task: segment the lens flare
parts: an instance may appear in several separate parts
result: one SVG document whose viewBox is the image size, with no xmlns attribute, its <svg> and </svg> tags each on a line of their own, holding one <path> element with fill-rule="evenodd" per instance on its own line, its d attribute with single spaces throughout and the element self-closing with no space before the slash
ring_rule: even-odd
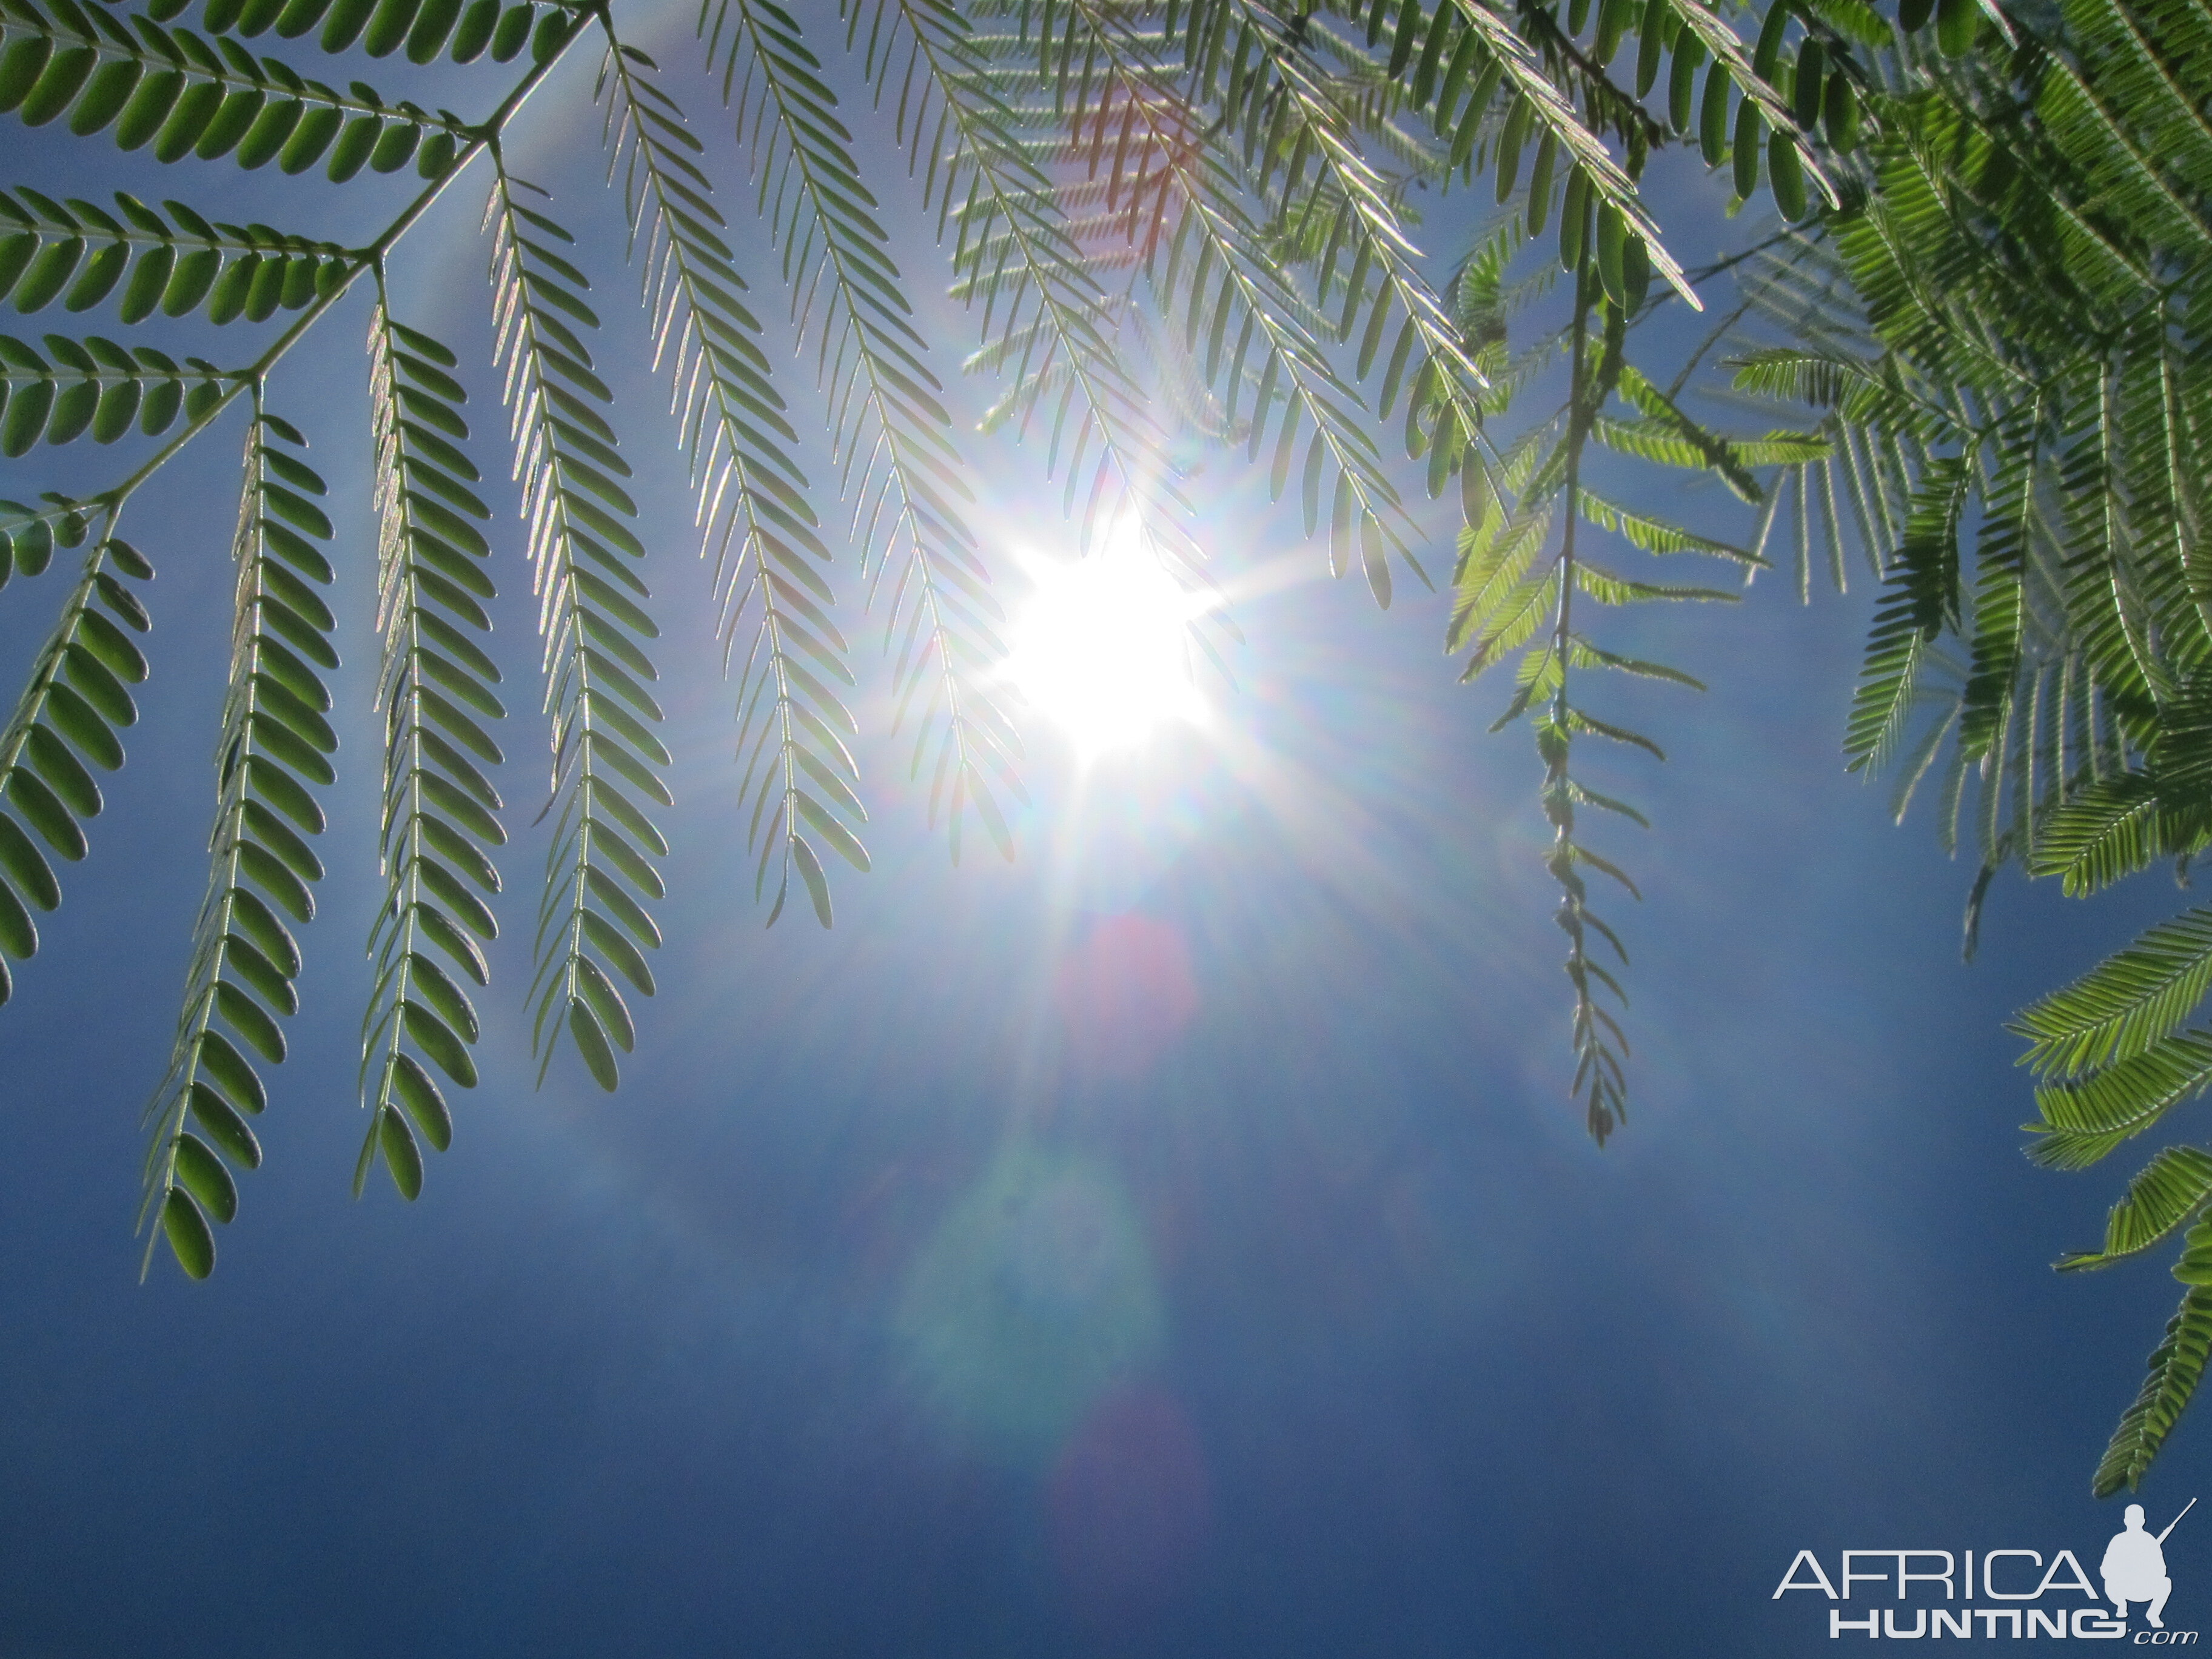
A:
<svg viewBox="0 0 2212 1659">
<path fill-rule="evenodd" d="M 1014 621 L 1006 672 L 1033 708 L 1062 730 L 1085 759 L 1135 746 L 1167 723 L 1200 720 L 1205 707 L 1192 678 L 1187 653 L 1188 626 L 1206 604 L 1186 592 L 1140 545 L 1134 530 L 1125 526 L 1109 537 L 1100 551 L 1071 564 L 1035 563 L 1036 592 Z"/>
<path fill-rule="evenodd" d="M 1003 1147 L 977 1183 L 952 1207 L 915 1263 L 896 1320 L 922 1399 L 945 1429 L 984 1453 L 1021 1466 L 1048 1459 L 1103 1395 L 1139 1375 L 1163 1346 L 1164 1313 L 1144 1229 L 1127 1189 L 1109 1169 L 1092 1159 L 1016 1140 Z"/>
<path fill-rule="evenodd" d="M 1155 1613 L 1191 1577 L 1204 1551 L 1212 1521 L 1212 1480 L 1196 1430 L 1176 1398 L 1154 1384 L 1114 1390 L 1102 1398 L 1062 1448 L 1048 1477 L 1045 1490 L 1048 1535 L 1066 1588 L 1077 1607 L 1095 1623 L 1116 1627 Z"/>
</svg>

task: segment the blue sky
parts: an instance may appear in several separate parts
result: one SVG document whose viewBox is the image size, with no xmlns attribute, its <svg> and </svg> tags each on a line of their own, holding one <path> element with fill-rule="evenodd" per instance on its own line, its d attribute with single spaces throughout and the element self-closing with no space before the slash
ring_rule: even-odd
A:
<svg viewBox="0 0 2212 1659">
<path fill-rule="evenodd" d="M 1036 730 L 1020 859 L 947 865 L 872 700 L 863 711 L 875 873 L 840 878 L 834 933 L 794 914 L 765 934 L 750 896 L 726 706 L 683 492 L 618 272 L 603 265 L 608 348 L 651 525 L 676 790 L 660 981 L 619 1097 L 605 1098 L 566 1061 L 531 1090 L 519 903 L 484 1000 L 486 1076 L 412 1207 L 381 1181 L 349 1203 L 362 945 L 375 902 L 368 584 L 341 611 L 345 745 L 299 1020 L 216 1278 L 137 1277 L 137 1108 L 162 1067 L 199 883 L 233 512 L 226 455 L 150 490 L 125 530 L 157 563 L 153 680 L 94 844 L 0 1022 L 11 1155 L 0 1163 L 0 1655 L 1691 1655 L 1822 1651 L 1826 1602 L 1771 1595 L 1798 1548 L 2070 1549 L 2091 1565 L 2119 1516 L 2087 1498 L 2088 1471 L 2176 1295 L 2160 1265 L 2061 1282 L 2048 1261 L 2095 1239 L 2122 1173 L 2039 1174 L 2015 1151 L 2032 1103 L 2002 1020 L 2174 904 L 2160 882 L 2094 906 L 2001 880 L 1974 967 L 1956 959 L 1963 870 L 1837 759 L 1868 592 L 1802 607 L 1777 583 L 1651 635 L 1713 689 L 1638 695 L 1671 759 L 1613 769 L 1656 825 L 1609 838 L 1648 897 L 1609 908 L 1635 956 L 1632 1119 L 1600 1153 L 1566 1097 L 1565 1002 L 1527 738 L 1485 734 L 1503 693 L 1455 686 L 1438 600 L 1408 591 L 1381 614 L 1228 458 L 1207 462 L 1200 525 L 1247 638 L 1213 726 L 1085 774 Z M 358 303 L 281 371 L 270 406 L 309 428 L 356 556 L 369 554 Z M 403 273 L 403 313 L 448 337 L 470 367 L 482 458 L 497 454 L 473 206 L 455 201 Z M 526 580 L 507 565 L 509 889 L 529 898 L 543 763 L 530 736 Z M 963 436 L 1003 551 L 1066 552 L 1023 451 Z M 546 116 L 522 161 L 604 228 L 588 135 Z M 143 165 L 146 188 L 276 219 L 268 179 Z M 2199 1614 L 2212 1522 L 2192 1516 L 2168 1546 L 2178 1627 Z M 2179 1432 L 2148 1492 L 2154 1529 L 2197 1490 L 2196 1427 Z M 0 593 L 4 642 L 34 639 L 52 580 Z M 76 453 L 13 465 L 8 493 L 105 475 Z M 973 325 L 933 307 L 937 367 L 951 379 Z M 11 128 L 19 177 L 59 150 Z M 921 250 L 902 260 L 917 290 L 941 285 Z M 1721 234 L 1686 192 L 1688 235 Z"/>
</svg>

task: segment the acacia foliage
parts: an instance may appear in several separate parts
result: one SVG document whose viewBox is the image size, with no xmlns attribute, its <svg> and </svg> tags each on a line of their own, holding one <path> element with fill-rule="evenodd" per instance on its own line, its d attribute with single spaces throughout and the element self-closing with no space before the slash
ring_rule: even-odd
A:
<svg viewBox="0 0 2212 1659">
<path fill-rule="evenodd" d="M 2083 896 L 2160 863 L 2183 878 L 2212 830 L 2212 615 L 2205 609 L 2208 520 L 2201 455 L 2212 426 L 2212 32 L 2200 8 L 2160 0 L 2067 0 L 2055 11 L 1991 23 L 1978 50 L 1909 48 L 1868 102 L 1878 134 L 1844 208 L 1770 257 L 1752 287 L 1767 334 L 1735 359 L 1739 388 L 1816 410 L 1826 448 L 1787 482 L 1802 572 L 1823 549 L 1838 573 L 1853 539 L 1873 553 L 1883 584 L 1846 734 L 1848 763 L 1898 771 L 1897 812 L 1929 790 L 1943 844 L 1978 856 L 1965 931 L 1970 957 L 1991 879 L 2008 865 Z M 2039 1083 L 2028 1156 L 2047 1168 L 2080 1170 L 2103 1159 L 2212 1084 L 2212 1030 L 2203 1020 L 2212 969 L 2212 916 L 2194 908 L 2023 1011 L 2015 1024 Z M 2175 1275 L 2191 1288 L 2095 1474 L 2098 1496 L 2138 1484 L 2203 1376 L 2212 1165 L 2192 1147 L 2154 1152 L 2112 1210 L 2103 1246 L 2063 1257 L 2063 1271 L 2102 1268 L 2184 1234 Z"/>
<path fill-rule="evenodd" d="M 369 1120 L 356 1186 L 379 1160 L 409 1198 L 454 1132 L 448 1089 L 471 1087 L 507 830 L 485 769 L 501 759 L 513 673 L 484 635 L 503 568 L 520 550 L 538 596 L 553 823 L 528 997 L 542 1070 L 564 1042 L 611 1089 L 653 981 L 667 765 L 650 642 L 658 634 L 622 449 L 629 433 L 595 363 L 611 250 L 580 244 L 501 150 L 506 125 L 572 47 L 599 58 L 597 76 L 550 82 L 544 95 L 594 97 L 643 283 L 642 324 L 672 388 L 732 665 L 748 836 L 771 921 L 796 889 L 827 926 L 834 864 L 868 868 L 837 564 L 876 602 L 900 715 L 956 858 L 970 818 L 1009 856 L 1020 743 L 995 667 L 1000 621 L 942 385 L 824 63 L 842 52 L 884 101 L 982 341 L 966 367 L 1003 381 L 990 421 L 1036 446 L 1085 542 L 1121 524 L 1185 583 L 1206 581 L 1167 451 L 1189 428 L 1243 448 L 1387 604 L 1395 562 L 1426 575 L 1387 416 L 1437 491 L 1457 481 L 1477 526 L 1540 518 L 1588 437 L 1706 465 L 1714 444 L 1626 366 L 1620 341 L 1654 281 L 1690 292 L 1636 185 L 1646 155 L 1680 130 L 1640 106 L 1656 55 L 1705 65 L 1705 85 L 1786 211 L 1804 214 L 1825 140 L 1792 118 L 1784 37 L 1811 27 L 1778 9 L 1753 49 L 1704 6 L 1614 4 L 1568 19 L 1453 1 L 1315 12 L 1257 3 L 852 3 L 838 17 L 717 0 L 698 15 L 705 95 L 720 94 L 750 183 L 717 177 L 693 121 L 607 6 L 456 0 L 7 0 L 0 7 L 0 113 L 105 147 L 203 166 L 354 179 L 412 172 L 421 191 L 398 216 L 321 236 L 212 216 L 208 180 L 188 167 L 173 199 L 94 201 L 21 181 L 0 191 L 0 295 L 21 316 L 94 314 L 98 331 L 0 337 L 0 449 L 16 458 L 86 438 L 130 451 L 110 487 L 0 504 L 1 568 L 27 579 L 81 548 L 87 562 L 8 726 L 0 947 L 23 961 L 100 799 L 88 769 L 120 764 L 146 562 L 114 532 L 136 490 L 167 465 L 210 464 L 201 435 L 252 406 L 210 878 L 171 1069 L 149 1105 L 146 1223 L 195 1277 L 210 1270 L 284 1046 L 337 736 L 328 696 L 332 585 L 370 585 L 380 635 L 381 872 L 360 1081 Z M 1409 184 L 1463 189 L 1487 177 L 1534 233 L 1556 218 L 1573 287 L 1574 413 L 1545 441 L 1495 437 L 1516 373 L 1495 356 L 1480 272 L 1439 273 L 1416 242 Z M 487 183 L 496 373 L 525 523 L 514 538 L 486 502 L 468 365 L 392 310 L 385 276 L 413 228 L 466 177 Z M 1567 699 L 1570 672 L 1636 665 L 1560 623 L 1524 666 L 1521 706 L 1539 709 L 1593 1130 L 1617 1121 L 1625 1079 L 1599 990 L 1619 981 L 1583 950 L 1583 871 L 1620 872 L 1574 835 L 1572 806 L 1607 803 L 1566 767 L 1577 736 L 1637 737 Z M 369 288 L 368 438 L 380 527 L 368 557 L 325 514 L 304 430 L 279 411 L 287 352 Z M 834 487 L 815 481 L 774 362 L 795 343 L 815 367 Z M 1666 596 L 1575 556 L 1571 535 L 1535 580 L 1606 604 Z M 355 70 L 401 53 L 483 118 L 379 94 Z M 1729 551 L 1570 487 L 1582 514 L 1647 548 Z M 173 355 L 159 342 L 189 320 L 247 338 L 230 362 Z M 772 268 L 745 270 L 723 203 L 752 199 Z M 1477 662 L 1523 643 L 1480 620 L 1480 584 L 1463 587 L 1457 636 L 1487 629 Z M 1606 72 L 1630 34 L 1640 44 L 1634 94 Z M 1644 414 L 1605 412 L 1620 388 Z"/>
<path fill-rule="evenodd" d="M 1087 544 L 1124 527 L 1181 582 L 1208 582 L 1170 455 L 1192 434 L 1242 453 L 1388 605 L 1400 572 L 1450 589 L 1448 644 L 1470 678 L 1510 669 L 1501 726 L 1525 721 L 1540 765 L 1567 946 L 1574 1091 L 1601 1143 L 1628 1099 L 1621 939 L 1590 883 L 1636 891 L 1591 816 L 1644 821 L 1584 763 L 1600 742 L 1661 754 L 1612 704 L 1622 678 L 1694 686 L 1592 625 L 1610 609 L 1736 596 L 1707 580 L 1666 580 L 1652 558 L 1759 570 L 1778 527 L 1834 565 L 1854 538 L 1886 582 L 1849 741 L 1854 763 L 1905 759 L 1908 787 L 1943 754 L 1947 836 L 1977 787 L 1986 866 L 2013 858 L 2088 888 L 2199 842 L 2199 483 L 2179 458 L 2203 418 L 2200 301 L 2211 146 L 2198 82 L 2211 60 L 2185 0 L 2071 0 L 2033 27 L 1978 0 L 851 0 L 799 14 L 764 0 L 707 0 L 693 108 L 717 97 L 747 177 L 729 176 L 621 15 L 575 0 L 0 0 L 0 115 L 196 167 L 265 168 L 341 183 L 411 170 L 420 193 L 391 220 L 330 237 L 221 222 L 185 202 L 0 188 L 0 296 L 20 313 L 112 313 L 100 332 L 0 336 L 0 450 L 11 458 L 89 436 L 142 458 L 84 498 L 0 501 L 0 581 L 84 549 L 79 580 L 0 739 L 0 948 L 20 963 L 100 806 L 88 768 L 119 764 L 150 568 L 115 532 L 135 491 L 245 403 L 253 410 L 238 546 L 239 601 L 220 769 L 213 875 L 174 1058 L 154 1100 L 145 1214 L 200 1276 L 282 1053 L 335 734 L 319 587 L 373 587 L 385 883 L 362 1057 L 369 1167 L 411 1198 L 454 1118 L 444 1091 L 475 1078 L 504 805 L 481 769 L 498 761 L 516 666 L 491 650 L 483 608 L 519 553 L 538 598 L 552 841 L 528 993 L 541 1068 L 568 1045 L 605 1087 L 638 1036 L 672 801 L 626 441 L 594 356 L 610 330 L 639 326 L 668 380 L 732 667 L 739 761 L 757 889 L 772 921 L 795 895 L 828 925 L 832 870 L 866 870 L 854 653 L 838 590 L 866 595 L 881 623 L 901 724 L 956 859 L 970 816 L 1012 855 L 1005 803 L 1022 797 L 986 555 L 932 344 L 912 319 L 911 256 L 894 247 L 835 86 L 856 80 L 890 113 L 980 343 L 963 368 L 997 378 L 987 426 L 1029 444 Z M 2051 1162 L 2075 1162 L 2189 1092 L 2199 1038 L 2167 1019 L 2204 989 L 2193 923 L 2027 1018 L 2064 1073 L 2044 1094 Z M 394 314 L 384 276 L 423 217 L 462 179 L 487 189 L 496 364 L 525 520 L 519 537 L 489 510 L 483 422 L 465 415 L 474 370 Z M 276 412 L 289 348 L 366 288 L 379 530 L 373 557 L 315 506 L 305 433 Z M 606 317 L 612 249 L 578 242 L 541 191 L 514 175 L 500 140 L 509 119 L 572 50 L 597 58 L 538 95 L 595 99 L 643 305 Z M 1670 252 L 1642 180 L 1655 153 L 1675 148 L 1725 179 L 1753 217 L 1796 226 L 1755 258 L 1690 272 Z M 1623 460 L 1709 476 L 1746 504 L 1741 536 L 1660 514 L 1613 482 Z M 1657 307 L 1741 286 L 1743 304 L 1671 380 L 1636 349 Z M 1747 315 L 1781 325 L 1728 362 L 1764 430 L 1692 413 L 1710 356 Z M 344 76 L 400 52 L 482 118 L 386 99 Z M 2186 1159 L 2156 1164 L 2125 1241 L 2191 1216 L 2203 1196 Z M 834 475 L 811 477 L 806 433 L 780 383 L 793 346 L 811 366 Z M 1424 246 L 1424 203 L 1478 204 L 1486 228 L 1455 258 Z M 185 319 L 248 338 L 231 362 L 169 355 L 159 331 Z M 1421 491 L 1456 508 L 1449 568 L 1425 562 Z"/>
</svg>

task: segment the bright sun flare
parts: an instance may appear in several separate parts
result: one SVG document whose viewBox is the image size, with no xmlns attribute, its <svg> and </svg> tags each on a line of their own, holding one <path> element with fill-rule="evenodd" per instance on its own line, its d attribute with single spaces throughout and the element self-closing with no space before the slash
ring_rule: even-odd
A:
<svg viewBox="0 0 2212 1659">
<path fill-rule="evenodd" d="M 1110 537 L 1102 550 L 1071 564 L 1035 563 L 1036 592 L 1014 620 L 1007 672 L 1035 709 L 1062 728 L 1085 757 L 1134 745 L 1168 722 L 1197 720 L 1204 708 L 1190 675 L 1186 651 L 1188 625 L 1205 605 L 1187 594 L 1126 532 Z"/>
</svg>

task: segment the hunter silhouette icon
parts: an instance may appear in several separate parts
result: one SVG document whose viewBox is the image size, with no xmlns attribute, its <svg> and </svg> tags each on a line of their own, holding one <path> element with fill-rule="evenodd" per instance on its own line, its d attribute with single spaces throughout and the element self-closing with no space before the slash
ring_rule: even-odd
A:
<svg viewBox="0 0 2212 1659">
<path fill-rule="evenodd" d="M 2126 1619 L 2130 1601 L 2148 1601 L 2147 1620 L 2151 1627 L 2163 1629 L 2162 1611 L 2172 1589 L 2162 1555 L 2162 1542 L 2197 1500 L 2193 1498 L 2165 1529 L 2154 1536 L 2144 1530 L 2145 1511 L 2141 1504 L 2129 1504 L 2124 1513 L 2124 1530 L 2112 1537 L 2100 1567 L 2106 1594 L 2122 1620 Z"/>
</svg>

